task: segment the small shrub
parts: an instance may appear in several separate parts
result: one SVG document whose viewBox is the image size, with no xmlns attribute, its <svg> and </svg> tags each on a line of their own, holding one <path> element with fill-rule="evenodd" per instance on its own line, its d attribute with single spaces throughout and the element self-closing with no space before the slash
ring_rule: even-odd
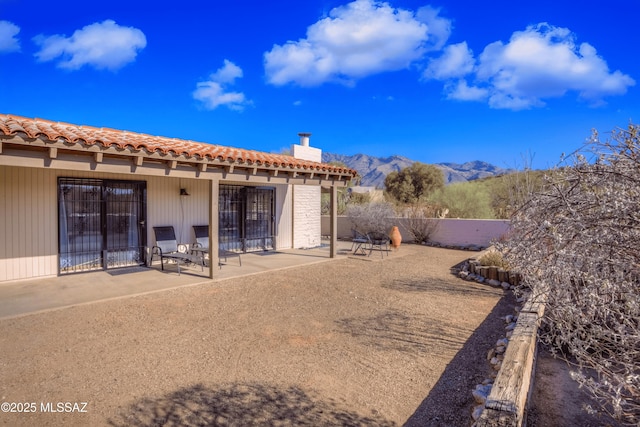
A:
<svg viewBox="0 0 640 427">
<path fill-rule="evenodd" d="M 413 205 L 404 209 L 402 214 L 406 219 L 407 228 L 410 234 L 412 235 L 414 243 L 420 244 L 428 242 L 430 236 L 438 225 L 438 220 L 435 216 L 435 207 L 427 205 Z"/>
<path fill-rule="evenodd" d="M 509 271 L 509 265 L 503 257 L 502 253 L 492 250 L 481 256 L 478 260 L 482 266 L 495 266 Z"/>
</svg>

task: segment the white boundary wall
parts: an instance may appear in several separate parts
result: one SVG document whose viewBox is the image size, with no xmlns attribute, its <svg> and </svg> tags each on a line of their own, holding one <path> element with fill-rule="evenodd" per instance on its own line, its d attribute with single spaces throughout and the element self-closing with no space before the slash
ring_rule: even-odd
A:
<svg viewBox="0 0 640 427">
<path fill-rule="evenodd" d="M 493 241 L 497 240 L 507 232 L 509 227 L 509 220 L 470 219 L 432 219 L 438 222 L 430 237 L 430 242 L 437 243 L 444 246 L 453 246 L 460 247 L 471 246 L 488 247 Z M 341 215 L 338 219 L 338 238 L 345 239 L 351 239 L 351 229 L 352 225 L 348 217 Z M 406 227 L 406 219 L 401 218 L 397 218 L 391 221 L 399 227 L 404 242 L 412 242 L 412 237 Z M 322 235 L 329 235 L 329 216 L 322 216 Z"/>
</svg>

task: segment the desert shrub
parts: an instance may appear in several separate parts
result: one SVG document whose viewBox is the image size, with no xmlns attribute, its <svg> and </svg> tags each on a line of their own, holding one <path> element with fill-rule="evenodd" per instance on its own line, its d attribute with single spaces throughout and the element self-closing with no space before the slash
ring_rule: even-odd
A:
<svg viewBox="0 0 640 427">
<path fill-rule="evenodd" d="M 372 200 L 371 194 L 367 193 L 362 193 L 350 192 L 349 195 L 348 203 L 351 204 L 366 204 L 371 202 Z"/>
<path fill-rule="evenodd" d="M 412 236 L 414 243 L 421 244 L 427 242 L 430 236 L 438 225 L 438 218 L 435 218 L 437 208 L 432 205 L 414 205 L 403 208 L 402 212 L 402 216 L 406 219 L 405 222 L 407 229 Z"/>
<path fill-rule="evenodd" d="M 490 203 L 490 197 L 485 187 L 480 183 L 467 182 L 469 183 L 457 183 L 451 184 L 434 192 L 430 198 L 430 202 L 442 206 L 448 210 L 448 217 L 455 218 L 464 218 L 491 219 L 495 218 Z"/>
<path fill-rule="evenodd" d="M 495 218 L 503 219 L 507 219 L 513 214 L 515 210 L 527 200 L 533 192 L 540 191 L 544 183 L 544 175 L 551 173 L 551 171 L 533 170 L 526 168 L 520 171 L 498 176 L 483 178 L 473 183 L 476 184 L 482 184 L 489 196 L 490 204 Z"/>
<path fill-rule="evenodd" d="M 480 265 L 487 266 L 494 266 L 508 270 L 509 268 L 509 264 L 504 258 L 502 253 L 498 251 L 494 250 L 490 250 L 477 259 Z"/>
<path fill-rule="evenodd" d="M 393 206 L 386 202 L 375 202 L 365 204 L 348 206 L 347 211 L 347 215 L 355 229 L 362 233 L 378 232 L 385 233 L 389 231 L 393 224 L 395 216 L 395 212 Z"/>
<path fill-rule="evenodd" d="M 623 424 L 640 425 L 640 250 L 640 155 L 639 126 L 631 124 L 627 130 L 615 130 L 609 140 L 601 141 L 596 131 L 584 150 L 568 159 L 565 166 L 548 175 L 543 191 L 535 193 L 513 214 L 509 239 L 498 245 L 511 265 L 522 274 L 523 284 L 531 289 L 532 298 L 540 298 L 546 305 L 540 337 L 559 356 L 564 357 L 575 366 L 574 378 L 600 402 L 602 408 Z"/>
<path fill-rule="evenodd" d="M 343 215 L 346 213 L 350 198 L 349 194 L 346 188 L 339 188 L 337 194 L 337 215 Z M 331 201 L 330 194 L 326 193 L 321 193 L 321 215 L 329 215 L 331 210 Z"/>
</svg>

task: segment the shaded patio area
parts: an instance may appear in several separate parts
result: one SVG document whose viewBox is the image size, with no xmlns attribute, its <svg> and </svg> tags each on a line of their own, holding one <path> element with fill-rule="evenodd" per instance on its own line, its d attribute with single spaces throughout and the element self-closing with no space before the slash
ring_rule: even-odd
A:
<svg viewBox="0 0 640 427">
<path fill-rule="evenodd" d="M 0 284 L 0 319 L 20 316 L 44 311 L 161 291 L 187 286 L 191 286 L 213 281 L 209 277 L 209 268 L 196 265 L 181 266 L 181 274 L 178 273 L 176 264 L 165 264 L 165 270 L 161 271 L 159 261 L 155 260 L 152 267 L 135 267 L 12 282 Z M 214 282 L 226 280 L 237 277 L 254 275 L 259 273 L 304 265 L 330 261 L 328 244 L 324 244 L 320 247 L 309 249 L 293 249 L 242 254 L 242 266 L 236 256 L 223 260 L 220 268 L 214 263 Z M 353 255 L 350 251 L 352 242 L 338 241 L 338 259 Z M 370 260 L 374 261 L 382 259 L 379 253 L 373 253 Z M 356 256 L 365 260 L 369 257 Z"/>
</svg>

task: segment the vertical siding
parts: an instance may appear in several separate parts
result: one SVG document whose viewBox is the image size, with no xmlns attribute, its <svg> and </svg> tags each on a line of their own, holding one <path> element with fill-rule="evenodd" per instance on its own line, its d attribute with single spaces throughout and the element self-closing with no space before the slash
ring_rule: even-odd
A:
<svg viewBox="0 0 640 427">
<path fill-rule="evenodd" d="M 51 275 L 57 274 L 57 214 L 55 182 L 55 171 L 0 166 L 0 200 L 2 204 L 2 215 L 0 221 L 0 281 L 4 281 Z"/>
<path fill-rule="evenodd" d="M 124 174 L 95 173 L 0 166 L 0 201 L 2 213 L 0 217 L 0 282 L 22 279 L 56 275 L 58 271 L 58 228 L 57 177 L 114 179 L 147 181 L 147 244 L 151 247 L 155 242 L 152 227 L 158 225 L 173 225 L 180 240 L 185 243 L 191 243 L 193 239 L 192 225 L 208 224 L 209 201 L 208 180 L 202 180 L 139 176 Z M 179 188 L 186 188 L 190 196 L 179 197 Z"/>
<path fill-rule="evenodd" d="M 39 241 L 39 247 L 44 248 L 50 247 L 54 255 L 46 256 L 41 258 L 38 267 L 37 276 L 43 276 L 47 275 L 51 272 L 57 273 L 58 229 L 57 183 L 54 175 L 51 171 L 45 170 L 37 170 L 38 175 L 41 188 L 42 197 L 39 197 L 40 204 L 37 212 L 43 212 L 42 218 L 43 229 L 49 231 L 38 233 Z M 37 218 L 34 222 L 38 222 Z"/>
<path fill-rule="evenodd" d="M 181 243 L 193 243 L 194 239 L 192 225 L 208 225 L 209 201 L 209 195 L 208 180 L 201 180 L 179 179 L 160 177 L 147 177 L 147 220 L 149 225 L 147 229 L 148 234 L 147 241 L 150 247 L 155 244 L 155 237 L 153 231 L 153 226 L 173 226 L 175 231 L 177 240 Z M 180 196 L 180 188 L 185 188 L 190 196 Z"/>
<path fill-rule="evenodd" d="M 9 170 L 5 167 L 0 167 L 0 207 L 4 215 L 0 215 L 0 282 L 3 281 L 8 280 L 10 267 L 8 261 L 9 253 L 7 249 L 8 243 L 8 239 L 7 230 L 10 230 L 10 218 L 8 214 L 8 209 L 9 201 L 7 192 L 8 188 Z"/>
<path fill-rule="evenodd" d="M 56 275 L 58 271 L 58 222 L 57 177 L 115 179 L 135 181 L 145 181 L 147 185 L 147 244 L 150 248 L 155 242 L 153 226 L 174 225 L 177 237 L 183 243 L 193 243 L 192 225 L 209 224 L 209 181 L 204 179 L 191 179 L 122 174 L 98 173 L 4 166 L 0 166 L 0 271 L 0 282 Z M 277 249 L 291 248 L 293 240 L 293 207 L 292 186 L 284 185 L 266 185 L 275 188 L 276 206 L 276 239 Z M 180 188 L 185 188 L 191 196 L 179 196 Z M 217 208 L 215 214 L 217 220 Z"/>
</svg>

